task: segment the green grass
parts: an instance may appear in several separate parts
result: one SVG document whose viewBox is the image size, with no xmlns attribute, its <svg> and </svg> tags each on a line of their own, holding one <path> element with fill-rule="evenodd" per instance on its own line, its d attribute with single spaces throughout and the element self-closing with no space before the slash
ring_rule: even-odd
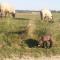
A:
<svg viewBox="0 0 60 60">
<path fill-rule="evenodd" d="M 38 13 L 34 15 L 35 14 L 29 13 L 17 13 L 16 15 L 16 19 L 10 18 L 9 17 L 7 18 L 0 19 L 0 46 L 1 44 L 0 51 L 0 56 L 3 57 L 11 57 L 11 54 L 15 54 L 19 56 L 20 57 L 23 55 L 28 55 L 32 56 L 37 57 L 45 55 L 45 56 L 56 55 L 60 55 L 60 13 L 53 13 L 54 20 L 53 18 L 54 22 L 55 23 L 48 23 L 50 22 L 40 20 L 40 17 Z M 48 33 L 52 33 L 53 39 L 54 39 L 53 42 L 53 47 L 49 49 L 47 49 L 35 47 L 30 48 L 26 42 L 28 38 L 30 38 L 28 35 L 28 29 L 27 32 L 25 32 L 23 33 L 24 30 L 26 30 L 28 24 L 31 19 L 33 21 L 34 20 L 35 27 L 36 27 L 33 34 L 34 34 L 34 37 L 32 37 L 34 41 L 35 40 L 39 38 L 37 37 Z"/>
</svg>

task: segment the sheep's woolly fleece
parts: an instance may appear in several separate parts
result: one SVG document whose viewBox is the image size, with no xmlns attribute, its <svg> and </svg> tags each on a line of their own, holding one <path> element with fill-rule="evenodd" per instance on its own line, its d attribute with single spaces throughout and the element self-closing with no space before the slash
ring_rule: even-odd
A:
<svg viewBox="0 0 60 60">
<path fill-rule="evenodd" d="M 43 15 L 43 18 L 46 16 L 50 18 L 51 20 L 52 18 L 52 14 L 50 10 L 46 9 L 42 9 L 41 11 Z"/>
<path fill-rule="evenodd" d="M 16 13 L 15 12 L 14 6 L 13 8 L 10 4 L 3 3 L 2 5 L 1 3 L 1 8 L 3 12 L 5 11 L 9 11 L 11 13 L 12 12 Z"/>
</svg>

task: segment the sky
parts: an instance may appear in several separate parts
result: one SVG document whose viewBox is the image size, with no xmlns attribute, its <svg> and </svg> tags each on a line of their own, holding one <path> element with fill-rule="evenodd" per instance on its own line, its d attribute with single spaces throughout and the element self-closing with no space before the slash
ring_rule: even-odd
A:
<svg viewBox="0 0 60 60">
<path fill-rule="evenodd" d="M 40 10 L 44 8 L 47 8 L 51 10 L 60 10 L 60 0 L 0 0 L 0 3 L 7 3 L 13 6 L 17 9 L 20 10 Z"/>
</svg>

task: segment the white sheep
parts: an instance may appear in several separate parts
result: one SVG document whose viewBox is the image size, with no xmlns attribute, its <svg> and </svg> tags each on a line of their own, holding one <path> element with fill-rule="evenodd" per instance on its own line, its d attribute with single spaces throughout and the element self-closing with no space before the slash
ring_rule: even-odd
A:
<svg viewBox="0 0 60 60">
<path fill-rule="evenodd" d="M 2 15 L 5 15 L 5 17 L 10 14 L 14 17 L 15 17 L 15 10 L 11 5 L 7 4 L 1 4 L 1 9 Z"/>
<path fill-rule="evenodd" d="M 53 18 L 51 11 L 50 11 L 47 9 L 43 9 L 40 11 L 41 19 L 42 20 L 46 20 L 44 19 L 52 20 Z"/>
</svg>

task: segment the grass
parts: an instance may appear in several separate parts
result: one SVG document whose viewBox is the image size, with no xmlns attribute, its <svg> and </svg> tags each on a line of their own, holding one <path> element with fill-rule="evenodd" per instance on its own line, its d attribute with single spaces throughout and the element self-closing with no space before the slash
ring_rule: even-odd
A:
<svg viewBox="0 0 60 60">
<path fill-rule="evenodd" d="M 40 16 L 39 13 L 34 14 L 30 13 L 18 13 L 17 12 L 16 17 L 15 19 L 11 18 L 7 17 L 9 18 L 6 18 L 0 19 L 0 56 L 3 57 L 11 57 L 12 54 L 17 55 L 20 57 L 23 55 L 28 55 L 32 56 L 37 57 L 45 55 L 45 56 L 56 55 L 60 55 L 60 13 L 53 13 L 54 20 L 53 18 L 54 22 L 55 23 L 50 23 L 46 21 L 40 20 Z M 49 49 L 39 48 L 36 46 L 36 42 L 38 38 L 38 36 L 40 36 L 46 34 L 47 33 L 52 33 L 53 39 L 54 39 L 53 42 L 53 47 Z M 25 31 L 30 20 L 33 21 L 34 19 L 34 23 L 36 28 L 34 30 L 34 34 L 33 32 L 34 35 L 31 39 L 28 35 L 28 29 L 26 33 Z M 32 40 L 29 40 L 30 39 Z M 30 47 L 31 46 L 33 47 Z"/>
</svg>

